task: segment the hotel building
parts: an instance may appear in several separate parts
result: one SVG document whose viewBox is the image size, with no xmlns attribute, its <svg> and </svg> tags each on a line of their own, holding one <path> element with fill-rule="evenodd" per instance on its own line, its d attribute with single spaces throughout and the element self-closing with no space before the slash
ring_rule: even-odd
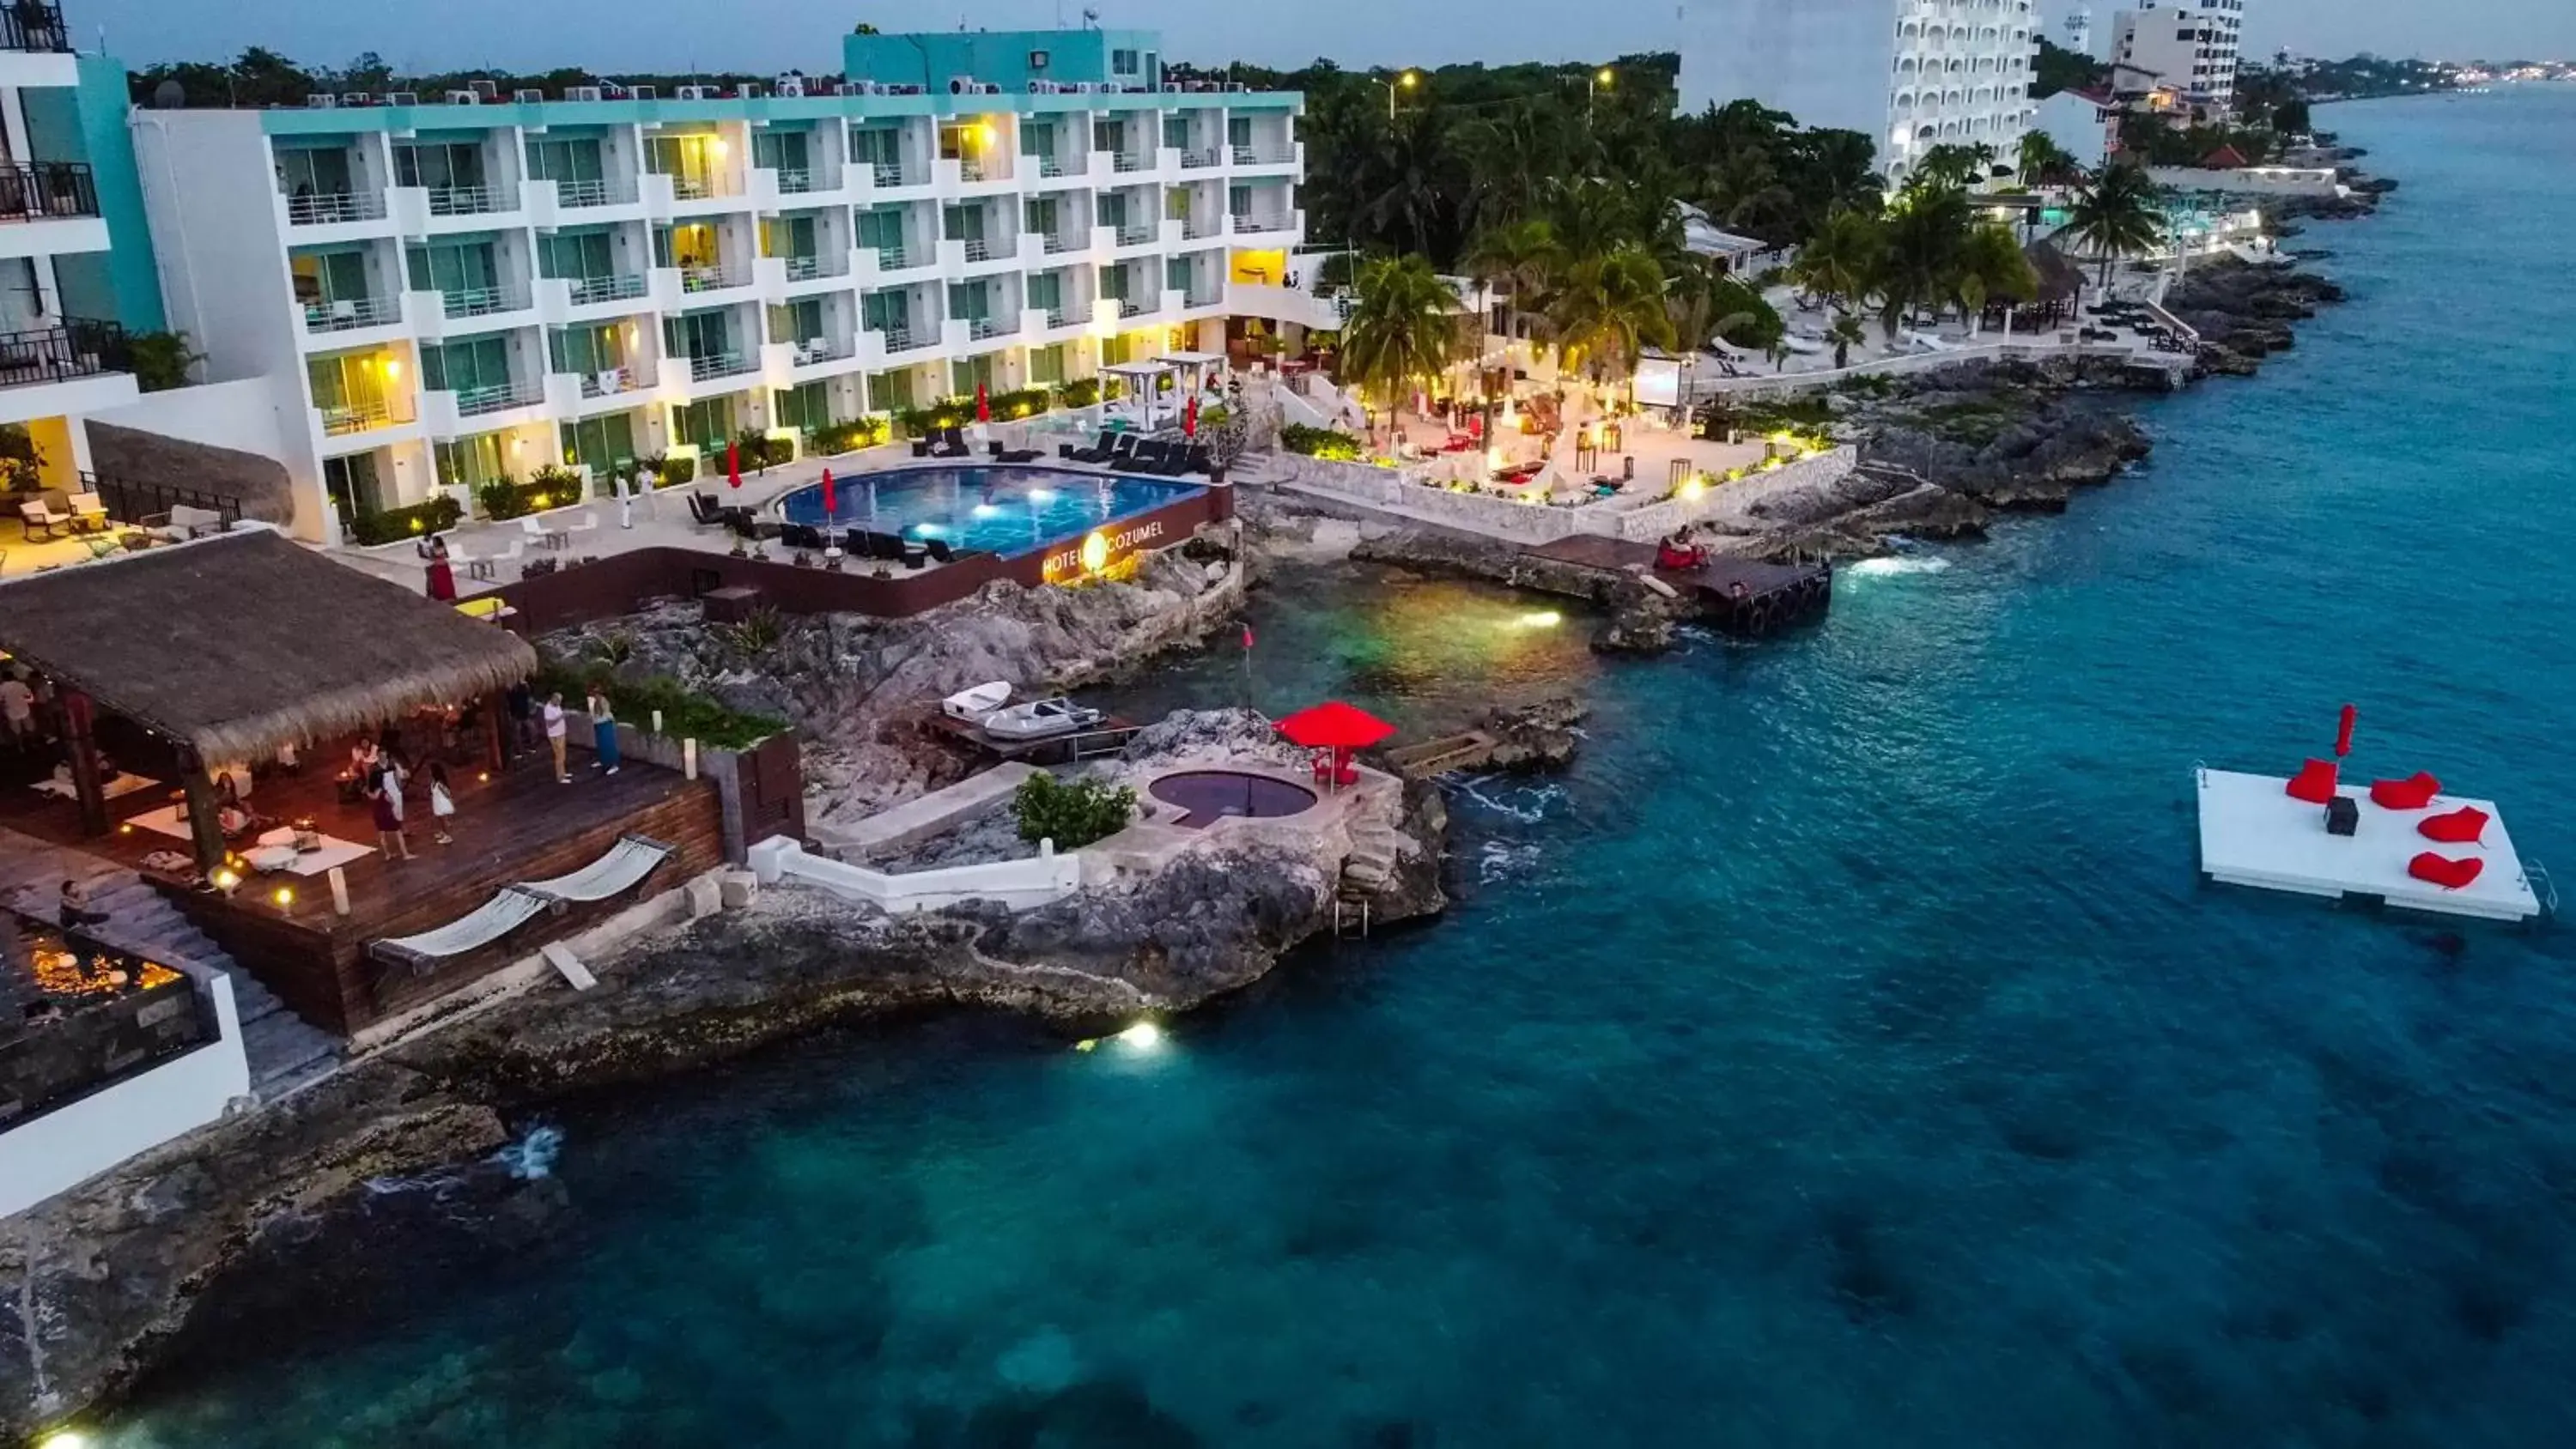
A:
<svg viewBox="0 0 2576 1449">
<path fill-rule="evenodd" d="M 308 109 L 135 111 L 133 140 L 171 318 L 206 356 L 210 381 L 274 376 L 299 536 L 335 541 L 349 512 L 390 508 L 552 463 L 591 468 L 657 455 L 717 456 L 744 429 L 784 435 L 990 388 L 996 392 L 1092 377 L 1102 365 L 1179 350 L 1223 351 L 1235 278 L 1268 295 L 1301 237 L 1298 95 L 1167 82 L 1152 32 L 1084 31 L 845 36 L 845 76 L 744 87 L 325 97 Z"/>
<path fill-rule="evenodd" d="M 1804 126 L 1859 131 L 1875 138 L 1880 171 L 1891 186 L 1900 185 L 1925 152 L 1938 145 L 1990 146 L 2000 166 L 2011 166 L 2034 110 L 2030 94 L 2040 22 L 2028 0 L 1682 0 L 1681 84 L 1684 107 L 1693 110 L 1747 98 L 1789 113 Z"/>
<path fill-rule="evenodd" d="M 151 330 L 161 326 L 150 249 L 126 148 L 126 79 L 119 63 L 73 54 L 67 20 L 50 0 L 21 0 L 0 8 L 0 439 L 0 490 L 31 469 L 44 487 L 75 494 L 91 465 L 86 415 L 132 403 L 137 396 L 126 329 Z"/>
<path fill-rule="evenodd" d="M 2178 89 L 2196 114 L 2215 117 L 2232 109 L 2245 0 L 2142 0 L 2138 9 L 2121 11 L 2115 16 L 2111 61 L 2151 73 Z"/>
</svg>

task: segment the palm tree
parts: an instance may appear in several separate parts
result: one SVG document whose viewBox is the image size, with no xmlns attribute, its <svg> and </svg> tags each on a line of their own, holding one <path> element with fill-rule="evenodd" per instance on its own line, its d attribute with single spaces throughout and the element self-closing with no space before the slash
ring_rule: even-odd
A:
<svg viewBox="0 0 2576 1449">
<path fill-rule="evenodd" d="M 1905 315 L 1917 306 L 1941 307 L 1952 297 L 1971 228 L 1972 210 L 1964 192 L 1949 186 L 1929 185 L 1907 192 L 1889 212 L 1885 224 L 1886 245 L 1877 290 L 1881 300 L 1881 323 L 1890 339 L 1895 336 Z"/>
<path fill-rule="evenodd" d="M 1405 398 L 1415 384 L 1432 381 L 1457 357 L 1459 350 L 1458 295 L 1422 255 L 1375 259 L 1362 266 L 1356 304 L 1341 332 L 1341 378 L 1380 393 L 1400 422 Z"/>
<path fill-rule="evenodd" d="M 1489 286 L 1499 285 L 1509 292 L 1507 323 L 1514 337 L 1521 335 L 1521 322 L 1544 295 L 1549 282 L 1565 258 L 1552 225 L 1543 218 L 1530 218 L 1486 231 L 1477 238 L 1465 261 L 1468 274 Z"/>
<path fill-rule="evenodd" d="M 2023 185 L 2043 185 L 2053 178 L 2082 174 L 2075 158 L 2044 131 L 2032 130 L 2025 133 L 2019 145 L 2016 168 Z"/>
<path fill-rule="evenodd" d="M 1864 325 L 1857 316 L 1846 313 L 1836 318 L 1826 330 L 1824 337 L 1834 345 L 1835 368 L 1839 370 L 1849 367 L 1849 352 L 1851 347 L 1865 340 L 1866 333 Z"/>
<path fill-rule="evenodd" d="M 2165 237 L 2160 190 L 2140 167 L 2126 163 L 2111 165 L 2074 199 L 2065 234 L 2099 256 L 2102 288 L 2108 289 L 2113 267 L 2121 258 L 2151 253 Z"/>
<path fill-rule="evenodd" d="M 1856 307 L 1879 273 L 1886 242 L 1878 218 L 1844 207 L 1829 213 L 1822 227 L 1805 243 L 1790 271 L 1791 282 L 1803 291 L 1822 299 L 1830 307 L 1848 311 Z"/>
<path fill-rule="evenodd" d="M 2037 297 L 2038 275 L 2008 225 L 1990 222 L 1976 226 L 1964 240 L 1950 291 L 1973 329 L 1980 326 L 1988 302 L 1999 299 L 2025 304 Z"/>
<path fill-rule="evenodd" d="M 1630 244 L 1576 262 L 1565 271 L 1549 308 L 1549 320 L 1563 357 L 1599 383 L 1615 376 L 1625 377 L 1633 401 L 1633 374 L 1638 356 L 1646 346 L 1673 347 L 1674 329 L 1665 304 L 1666 279 L 1659 265 L 1645 248 Z"/>
</svg>

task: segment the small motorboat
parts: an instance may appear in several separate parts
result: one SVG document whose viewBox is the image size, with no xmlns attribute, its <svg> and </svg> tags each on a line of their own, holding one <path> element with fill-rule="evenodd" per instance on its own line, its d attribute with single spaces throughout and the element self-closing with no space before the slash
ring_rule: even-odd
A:
<svg viewBox="0 0 2576 1449">
<path fill-rule="evenodd" d="M 1102 711 L 1077 705 L 1064 697 L 1051 697 L 995 711 L 980 722 L 983 730 L 993 738 L 1006 741 L 1027 741 L 1049 738 L 1096 726 L 1106 717 Z"/>
<path fill-rule="evenodd" d="M 942 712 L 950 718 L 977 723 L 1006 704 L 1011 694 L 1011 687 L 1007 682 L 995 681 L 978 685 L 947 697 L 941 701 Z"/>
</svg>

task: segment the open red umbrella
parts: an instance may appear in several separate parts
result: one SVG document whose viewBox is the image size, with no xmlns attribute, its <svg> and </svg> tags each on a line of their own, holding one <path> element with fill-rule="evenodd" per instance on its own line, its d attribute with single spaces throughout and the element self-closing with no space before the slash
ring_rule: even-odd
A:
<svg viewBox="0 0 2576 1449">
<path fill-rule="evenodd" d="M 727 469 L 731 487 L 737 489 L 743 485 L 740 468 L 738 443 L 729 441 L 727 447 Z"/>
<path fill-rule="evenodd" d="M 834 481 L 828 468 L 824 468 L 821 477 L 821 492 L 823 509 L 827 523 L 836 513 L 836 493 Z"/>
<path fill-rule="evenodd" d="M 1338 783 L 1345 779 L 1350 751 L 1378 744 L 1396 733 L 1396 727 L 1342 701 L 1330 701 L 1298 712 L 1277 722 L 1276 728 L 1293 743 L 1312 749 L 1329 749 L 1332 753 L 1332 779 Z"/>
<path fill-rule="evenodd" d="M 1193 395 L 1186 401 L 1182 418 L 1182 427 L 1185 437 L 1194 438 L 1198 422 L 1199 401 L 1197 395 Z"/>
<path fill-rule="evenodd" d="M 984 382 L 979 382 L 976 389 L 976 399 L 975 420 L 979 423 L 989 424 L 991 417 L 987 386 Z"/>
</svg>

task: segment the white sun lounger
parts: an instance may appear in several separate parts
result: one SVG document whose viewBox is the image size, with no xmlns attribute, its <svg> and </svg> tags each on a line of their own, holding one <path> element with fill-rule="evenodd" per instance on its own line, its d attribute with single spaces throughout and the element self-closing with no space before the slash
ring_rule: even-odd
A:
<svg viewBox="0 0 2576 1449">
<path fill-rule="evenodd" d="M 672 853 L 672 847 L 641 836 L 625 835 L 599 859 L 572 872 L 545 880 L 520 883 L 512 888 L 558 905 L 604 901 L 635 887 Z"/>
<path fill-rule="evenodd" d="M 549 899 L 512 885 L 468 915 L 431 930 L 403 938 L 381 939 L 369 943 L 368 952 L 377 959 L 426 971 L 445 961 L 491 945 L 550 907 Z"/>
</svg>

